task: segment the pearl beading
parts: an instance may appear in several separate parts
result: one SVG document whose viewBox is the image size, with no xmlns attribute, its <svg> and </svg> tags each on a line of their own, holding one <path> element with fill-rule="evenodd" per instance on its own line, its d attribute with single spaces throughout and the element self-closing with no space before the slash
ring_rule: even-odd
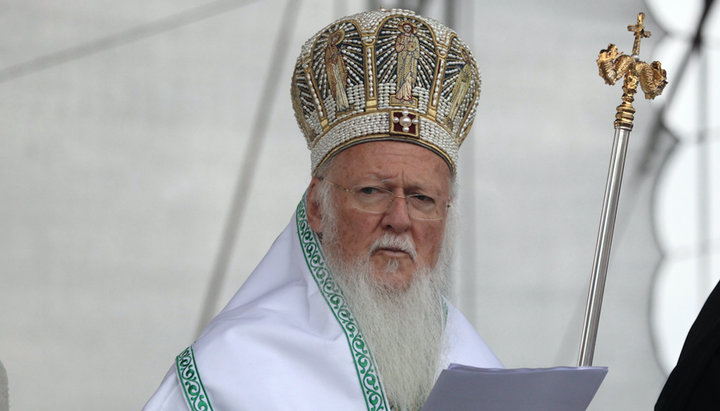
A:
<svg viewBox="0 0 720 411">
<path fill-rule="evenodd" d="M 420 16 L 411 11 L 395 9 L 386 11 L 382 9 L 358 14 L 337 20 L 318 32 L 303 45 L 292 83 L 295 113 L 311 152 L 311 166 L 313 171 L 329 156 L 353 144 L 374 140 L 398 140 L 414 142 L 432 149 L 448 161 L 451 171 L 455 169 L 460 145 L 469 132 L 475 115 L 480 91 L 480 79 L 475 60 L 470 51 L 454 32 L 437 21 Z M 398 92 L 399 53 L 395 48 L 406 21 L 414 27 L 411 33 L 419 44 L 416 71 L 410 71 L 416 75 L 411 92 L 412 102 L 405 93 L 402 101 Z M 326 68 L 326 52 L 329 36 L 340 29 L 344 34 L 336 42 L 341 58 L 339 63 L 335 58 L 332 68 Z M 393 135 L 390 112 L 413 113 L 396 119 L 398 123 L 404 122 L 402 129 L 406 134 L 410 129 L 409 120 L 417 128 L 408 135 Z M 468 87 L 454 87 L 461 70 L 466 63 L 471 65 L 472 79 Z M 343 86 L 347 103 L 342 111 L 338 113 L 334 91 Z M 330 73 L 327 69 L 348 76 L 344 86 L 330 85 Z M 452 118 L 448 118 L 453 97 L 456 101 Z M 470 58 L 463 59 L 462 51 Z"/>
</svg>

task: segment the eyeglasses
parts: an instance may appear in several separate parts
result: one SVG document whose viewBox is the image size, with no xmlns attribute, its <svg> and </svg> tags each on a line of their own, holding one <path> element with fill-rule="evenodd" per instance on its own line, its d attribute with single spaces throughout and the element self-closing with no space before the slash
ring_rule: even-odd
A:
<svg viewBox="0 0 720 411">
<path fill-rule="evenodd" d="M 404 196 L 395 194 L 390 190 L 380 187 L 359 185 L 351 188 L 344 187 L 326 179 L 321 180 L 349 194 L 352 201 L 352 206 L 362 211 L 373 214 L 381 214 L 387 212 L 395 198 L 400 198 L 405 199 L 408 215 L 411 219 L 422 220 L 441 220 L 444 216 L 444 211 L 451 206 L 448 202 L 442 203 L 437 202 L 434 198 L 424 194 L 412 194 Z"/>
</svg>

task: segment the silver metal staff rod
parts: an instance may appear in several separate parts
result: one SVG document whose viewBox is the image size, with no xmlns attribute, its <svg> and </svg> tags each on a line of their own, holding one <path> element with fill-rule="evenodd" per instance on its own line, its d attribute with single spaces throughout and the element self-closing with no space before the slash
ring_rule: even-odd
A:
<svg viewBox="0 0 720 411">
<path fill-rule="evenodd" d="M 595 345 L 608 265 L 621 186 L 626 155 L 631 130 L 623 128 L 616 128 L 601 214 L 600 223 L 593 262 L 592 271 L 585 314 L 580 350 L 579 366 L 591 366 Z"/>
<path fill-rule="evenodd" d="M 646 98 L 651 99 L 661 94 L 667 83 L 665 71 L 657 61 L 648 64 L 639 60 L 640 39 L 650 37 L 651 33 L 644 28 L 644 13 L 638 13 L 637 24 L 628 26 L 628 31 L 633 32 L 635 37 L 632 56 L 619 53 L 615 45 L 609 44 L 607 48 L 600 51 L 597 61 L 599 72 L 607 84 L 612 85 L 618 80 L 624 77 L 622 103 L 618 106 L 614 124 L 615 131 L 596 245 L 588 294 L 578 362 L 578 366 L 591 366 L 594 352 L 612 241 L 629 138 L 632 129 L 635 109 L 631 106 L 639 83 L 643 90 Z"/>
</svg>

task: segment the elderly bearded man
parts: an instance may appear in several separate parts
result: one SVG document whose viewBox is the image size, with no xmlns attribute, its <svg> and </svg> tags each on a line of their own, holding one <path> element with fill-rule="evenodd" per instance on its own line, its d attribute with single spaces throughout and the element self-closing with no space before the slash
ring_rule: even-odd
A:
<svg viewBox="0 0 720 411">
<path fill-rule="evenodd" d="M 479 73 L 469 50 L 453 31 L 435 21 L 401 10 L 378 10 L 343 18 L 327 26 L 304 45 L 293 76 L 291 91 L 296 117 L 311 150 L 312 181 L 292 220 L 251 276 L 195 342 L 180 354 L 145 410 L 227 410 L 250 409 L 275 410 L 413 410 L 421 408 L 441 370 L 451 362 L 484 367 L 502 366 L 465 318 L 442 297 L 447 294 L 455 178 L 458 150 L 472 123 L 480 90 Z M 394 45 L 407 25 L 414 27 L 419 46 L 417 73 L 411 99 L 395 99 L 398 58 Z M 328 81 L 325 54 L 331 38 L 341 39 L 337 45 L 348 73 L 345 89 L 349 104 L 338 110 Z M 468 87 L 454 87 L 461 72 L 468 73 L 468 64 L 472 74 Z"/>
</svg>

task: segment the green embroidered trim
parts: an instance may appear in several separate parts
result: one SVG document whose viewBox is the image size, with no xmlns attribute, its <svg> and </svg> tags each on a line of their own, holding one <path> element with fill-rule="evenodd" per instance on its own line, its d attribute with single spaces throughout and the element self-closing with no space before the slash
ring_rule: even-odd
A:
<svg viewBox="0 0 720 411">
<path fill-rule="evenodd" d="M 198 369 L 197 369 L 192 347 L 190 346 L 180 354 L 176 358 L 177 373 L 188 404 L 191 410 L 196 411 L 212 411 L 213 409 L 203 386 Z"/>
<path fill-rule="evenodd" d="M 308 267 L 320 291 L 345 334 L 354 360 L 355 366 L 368 410 L 373 411 L 389 411 L 385 396 L 374 361 L 355 319 L 346 303 L 342 292 L 333 279 L 328 268 L 325 266 L 324 257 L 318 241 L 307 220 L 305 204 L 305 197 L 298 204 L 296 211 L 296 221 L 299 240 Z"/>
</svg>

